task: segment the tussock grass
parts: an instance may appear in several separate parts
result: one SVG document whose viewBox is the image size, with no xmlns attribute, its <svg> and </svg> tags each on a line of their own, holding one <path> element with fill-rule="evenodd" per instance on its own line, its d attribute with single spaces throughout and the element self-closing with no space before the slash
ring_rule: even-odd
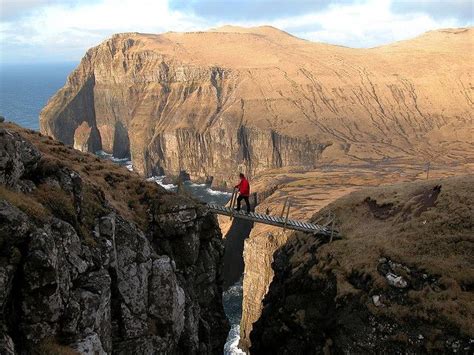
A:
<svg viewBox="0 0 474 355">
<path fill-rule="evenodd" d="M 51 213 L 41 204 L 39 203 L 30 196 L 20 192 L 13 191 L 9 189 L 2 185 L 0 185 L 0 199 L 4 199 L 24 212 L 35 219 L 36 221 L 41 223 L 46 221 L 51 217 Z"/>
<path fill-rule="evenodd" d="M 79 355 L 79 353 L 73 349 L 67 346 L 58 343 L 56 339 L 52 338 L 44 338 L 40 343 L 37 348 L 37 354 L 48 355 Z"/>
<path fill-rule="evenodd" d="M 165 189 L 153 182 L 148 182 L 136 173 L 128 171 L 126 168 L 109 161 L 101 159 L 92 154 L 83 153 L 50 138 L 38 132 L 24 129 L 12 123 L 5 123 L 4 127 L 19 134 L 38 148 L 42 155 L 41 159 L 35 172 L 29 178 L 35 182 L 37 189 L 28 195 L 12 195 L 11 200 L 19 207 L 23 207 L 28 214 L 35 214 L 42 218 L 46 216 L 54 215 L 61 218 L 70 223 L 87 242 L 94 243 L 91 232 L 98 218 L 114 210 L 126 219 L 134 222 L 143 230 L 147 230 L 151 211 L 167 211 L 170 207 L 191 202 L 190 198 L 184 194 L 178 195 L 169 193 Z M 82 198 L 80 202 L 80 212 L 76 210 L 77 201 L 74 201 L 73 194 L 43 180 L 47 177 L 55 177 L 61 169 L 67 169 L 79 173 L 82 180 L 81 187 Z"/>
<path fill-rule="evenodd" d="M 314 220 L 331 210 L 336 214 L 337 223 L 342 239 L 315 248 L 318 242 L 314 237 L 299 234 L 290 242 L 296 248 L 290 261 L 295 269 L 315 256 L 319 262 L 309 271 L 317 278 L 329 271 L 334 273 L 338 281 L 338 297 L 360 297 L 372 312 L 401 320 L 412 317 L 428 322 L 447 322 L 470 336 L 474 336 L 474 296 L 473 292 L 474 282 L 474 175 L 442 179 L 405 183 L 388 186 L 369 188 L 354 192 L 335 201 L 314 216 Z M 384 277 L 377 269 L 380 258 L 387 258 L 438 280 L 436 285 L 427 284 L 421 289 L 407 288 L 405 297 L 408 303 L 400 304 L 393 302 L 386 307 L 376 308 L 371 301 L 371 295 L 386 292 L 390 287 Z M 355 274 L 370 283 L 370 290 L 365 292 L 355 287 L 351 280 Z M 402 269 L 397 274 L 408 277 Z"/>
<path fill-rule="evenodd" d="M 37 202 L 50 210 L 53 215 L 70 223 L 73 225 L 77 225 L 77 220 L 76 213 L 73 202 L 73 198 L 71 194 L 64 191 L 58 186 L 54 186 L 47 184 L 39 184 L 36 190 L 34 190 L 33 195 Z"/>
<path fill-rule="evenodd" d="M 151 201 L 166 200 L 167 191 L 153 182 L 146 182 L 137 173 L 129 172 L 126 168 L 99 158 L 93 154 L 83 153 L 41 134 L 38 132 L 26 130 L 12 123 L 6 123 L 5 128 L 17 132 L 36 146 L 42 154 L 37 170 L 37 176 L 54 176 L 59 169 L 66 168 L 78 172 L 82 179 L 84 197 L 82 202 L 84 214 L 84 226 L 91 226 L 94 222 L 94 218 L 99 217 L 105 212 L 105 201 L 125 218 L 130 219 L 146 230 L 148 219 L 147 212 L 150 208 Z M 30 196 L 41 204 L 44 204 L 46 210 L 57 212 L 69 222 L 76 226 L 77 217 L 75 213 L 71 194 L 48 185 L 43 187 L 39 186 L 38 191 Z"/>
</svg>

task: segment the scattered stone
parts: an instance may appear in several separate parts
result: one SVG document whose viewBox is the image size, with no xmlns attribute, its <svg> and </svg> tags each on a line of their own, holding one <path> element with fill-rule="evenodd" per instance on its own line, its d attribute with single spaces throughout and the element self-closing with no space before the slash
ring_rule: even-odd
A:
<svg viewBox="0 0 474 355">
<path fill-rule="evenodd" d="M 381 302 L 381 298 L 380 295 L 373 295 L 372 298 L 372 300 L 374 304 L 377 307 L 381 307 L 385 305 Z"/>
<path fill-rule="evenodd" d="M 3 123 L 5 121 L 5 117 L 4 116 L 0 116 L 0 123 Z"/>
<path fill-rule="evenodd" d="M 400 269 L 406 271 L 404 272 L 410 273 L 410 269 L 406 266 L 402 264 L 394 262 L 391 260 L 389 260 L 388 263 L 392 271 L 395 272 Z"/>
<path fill-rule="evenodd" d="M 103 348 L 99 336 L 95 333 L 94 333 L 90 335 L 73 345 L 73 348 L 77 350 L 80 354 L 102 354 L 106 353 Z"/>
<path fill-rule="evenodd" d="M 386 276 L 386 278 L 389 284 L 392 286 L 399 288 L 405 288 L 409 285 L 408 284 L 404 279 L 402 276 L 398 276 L 392 273 L 388 273 Z"/>
</svg>

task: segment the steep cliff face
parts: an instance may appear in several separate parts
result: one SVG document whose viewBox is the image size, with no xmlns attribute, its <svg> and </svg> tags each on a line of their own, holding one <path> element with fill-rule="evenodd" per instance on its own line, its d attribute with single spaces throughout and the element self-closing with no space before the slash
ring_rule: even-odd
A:
<svg viewBox="0 0 474 355">
<path fill-rule="evenodd" d="M 413 40 L 370 49 L 353 49 L 305 41 L 270 27 L 250 28 L 225 27 L 213 31 L 193 33 L 137 34 L 120 34 L 89 50 L 66 84 L 49 102 L 41 114 L 41 131 L 86 152 L 101 149 L 119 156 L 131 155 L 136 170 L 143 174 L 162 173 L 174 174 L 184 168 L 194 177 L 215 176 L 217 183 L 229 178 L 232 172 L 242 170 L 253 175 L 266 169 L 292 165 L 314 166 L 318 162 L 372 161 L 388 157 L 397 158 L 401 156 L 434 161 L 472 160 L 473 150 L 469 138 L 472 133 L 472 29 L 458 29 L 430 32 Z"/>
<path fill-rule="evenodd" d="M 290 236 L 289 241 L 277 252 L 273 266 L 275 274 L 264 302 L 263 314 L 254 325 L 251 335 L 251 353 L 273 354 L 367 353 L 421 353 L 425 352 L 472 353 L 474 333 L 473 293 L 474 271 L 473 258 L 474 248 L 472 212 L 474 181 L 472 175 L 433 181 L 401 184 L 358 191 L 344 197 L 331 204 L 313 218 L 318 218 L 331 209 L 335 214 L 340 231 L 340 239 L 332 241 L 298 233 Z"/>
<path fill-rule="evenodd" d="M 24 130 L 12 125 L 0 124 L 0 305 L 2 310 L 0 320 L 0 354 L 38 353 L 45 354 L 89 353 L 143 354 L 160 353 L 221 353 L 228 331 L 228 324 L 222 306 L 221 270 L 223 247 L 216 219 L 206 209 L 187 198 L 170 194 L 155 184 L 145 182 L 135 174 L 91 155 L 79 153 L 70 147 L 34 132 Z"/>
<path fill-rule="evenodd" d="M 272 266 L 274 252 L 284 245 L 287 240 L 287 233 L 279 231 L 272 233 L 254 233 L 245 241 L 244 254 L 245 272 L 243 280 L 243 290 L 242 313 L 240 328 L 240 339 L 239 346 L 241 349 L 248 350 L 250 346 L 250 335 L 254 324 L 260 317 L 263 307 L 262 301 L 267 293 L 269 287 L 273 279 L 274 273 Z"/>
</svg>

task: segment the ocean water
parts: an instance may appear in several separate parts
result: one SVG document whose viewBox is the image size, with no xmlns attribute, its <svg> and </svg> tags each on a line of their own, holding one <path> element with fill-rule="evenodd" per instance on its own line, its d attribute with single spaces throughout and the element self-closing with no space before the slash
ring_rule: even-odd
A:
<svg viewBox="0 0 474 355">
<path fill-rule="evenodd" d="M 65 84 L 68 75 L 78 63 L 61 63 L 57 64 L 0 65 L 0 114 L 8 120 L 30 129 L 39 130 L 39 113 L 51 96 Z M 231 325 L 231 329 L 225 345 L 224 354 L 229 355 L 246 354 L 237 347 L 240 338 L 239 331 L 242 308 L 242 280 L 227 290 L 223 295 L 224 308 Z M 204 202 L 225 205 L 229 200 L 232 194 L 215 190 L 204 184 L 197 184 L 185 181 L 184 186 L 194 196 Z M 103 158 L 111 160 L 120 165 L 126 166 L 129 170 L 133 170 L 132 162 L 128 158 L 118 159 L 105 152 L 100 151 L 96 153 Z M 176 191 L 177 187 L 172 184 L 163 184 L 164 176 L 157 176 L 149 179 L 172 191 Z"/>
<path fill-rule="evenodd" d="M 39 129 L 39 123 L 38 119 L 40 111 L 45 105 L 50 97 L 65 84 L 68 75 L 78 63 L 60 63 L 58 64 L 17 64 L 4 64 L 0 65 L 0 115 L 4 116 L 7 120 L 13 121 L 26 128 L 37 130 Z"/>
<path fill-rule="evenodd" d="M 186 191 L 190 192 L 196 198 L 203 202 L 221 205 L 225 205 L 230 199 L 232 194 L 228 192 L 211 189 L 207 184 L 200 184 L 194 183 L 190 181 L 185 181 L 183 184 Z M 154 181 L 168 190 L 176 192 L 177 190 L 177 186 L 173 184 L 167 184 L 163 183 L 165 176 L 155 176 L 148 179 L 150 181 Z"/>
<path fill-rule="evenodd" d="M 238 344 L 240 339 L 240 323 L 242 310 L 243 286 L 242 279 L 224 292 L 223 297 L 224 310 L 229 320 L 231 327 L 226 343 L 224 347 L 224 355 L 235 355 L 246 354 L 242 350 L 238 348 Z"/>
</svg>

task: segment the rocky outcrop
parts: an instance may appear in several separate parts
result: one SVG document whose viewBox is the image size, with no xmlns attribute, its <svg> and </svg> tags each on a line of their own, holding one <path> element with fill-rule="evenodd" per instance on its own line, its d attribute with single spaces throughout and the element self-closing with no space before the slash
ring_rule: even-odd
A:
<svg viewBox="0 0 474 355">
<path fill-rule="evenodd" d="M 239 348 L 243 349 L 247 351 L 250 346 L 250 335 L 254 324 L 260 317 L 263 308 L 262 301 L 268 290 L 274 275 L 274 271 L 272 268 L 273 256 L 274 252 L 284 245 L 287 240 L 287 236 L 285 232 L 278 232 L 274 233 L 258 233 L 245 240 L 244 255 L 245 272 L 243 280 L 243 290 L 242 315 L 240 325 L 240 337 Z"/>
<path fill-rule="evenodd" d="M 473 176 L 460 177 L 387 186 L 358 191 L 344 197 L 331 204 L 314 217 L 315 220 L 330 210 L 335 214 L 340 234 L 338 239 L 332 241 L 298 233 L 291 235 L 288 242 L 276 253 L 273 265 L 275 275 L 263 304 L 262 317 L 253 325 L 250 353 L 260 354 L 378 353 L 420 353 L 431 352 L 454 353 L 470 353 L 474 350 L 473 301 L 472 287 L 474 279 L 472 222 L 471 209 L 473 202 Z"/>
<path fill-rule="evenodd" d="M 448 162 L 472 159 L 474 154 L 468 130 L 472 128 L 472 71 L 470 51 L 473 29 L 455 29 L 430 32 L 412 40 L 370 49 L 353 49 L 305 41 L 270 27 L 250 28 L 225 27 L 207 32 L 151 34 L 130 33 L 117 35 L 88 51 L 65 85 L 48 103 L 41 114 L 40 124 L 42 132 L 84 151 L 104 150 L 119 157 L 130 155 L 136 170 L 143 174 L 177 174 L 184 169 L 194 178 L 214 176 L 214 184 L 222 184 L 241 169 L 251 176 L 270 168 L 299 165 L 311 167 L 320 162 L 375 161 L 385 158 Z"/>
<path fill-rule="evenodd" d="M 223 247 L 216 219 L 202 206 L 182 196 L 171 195 L 155 184 L 143 182 L 136 174 L 90 155 L 83 154 L 37 133 L 24 130 L 12 125 L 2 124 L 0 128 L 0 304 L 0 354 L 43 353 L 128 354 L 183 353 L 221 354 L 229 327 L 222 306 L 221 270 Z"/>
</svg>

